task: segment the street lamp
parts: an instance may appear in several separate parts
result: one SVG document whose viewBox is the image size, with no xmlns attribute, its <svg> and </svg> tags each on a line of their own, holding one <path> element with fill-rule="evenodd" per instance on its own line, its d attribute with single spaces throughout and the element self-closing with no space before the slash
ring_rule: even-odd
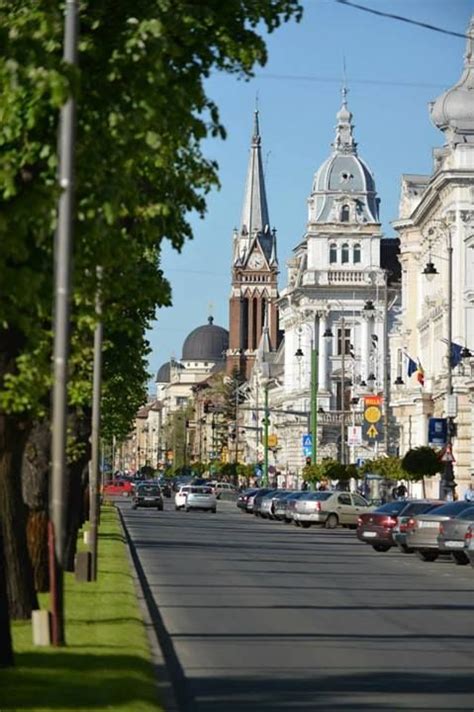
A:
<svg viewBox="0 0 474 712">
<path fill-rule="evenodd" d="M 455 398 L 453 397 L 452 374 L 452 318 L 453 296 L 452 290 L 453 272 L 453 253 L 452 236 L 450 228 L 444 220 L 438 220 L 436 223 L 438 228 L 447 241 L 448 263 L 448 297 L 447 320 L 447 366 L 446 389 L 446 397 L 445 410 L 447 418 L 447 434 L 446 451 L 450 453 L 452 446 L 453 422 L 456 412 Z M 454 475 L 452 462 L 445 462 L 445 466 L 442 483 L 443 495 L 445 499 L 452 499 L 456 484 L 454 479 Z M 422 272 L 430 282 L 439 272 L 431 260 L 431 254 L 429 254 L 429 258 Z M 429 236 L 437 235 L 434 227 L 431 227 L 428 231 Z"/>
<path fill-rule="evenodd" d="M 341 407 L 340 426 L 340 435 L 341 447 L 340 452 L 341 464 L 345 464 L 346 457 L 345 448 L 345 351 L 346 347 L 345 330 L 345 318 L 343 312 L 341 317 L 340 338 L 341 373 L 340 382 L 340 403 Z M 326 338 L 332 338 L 333 334 L 330 328 L 327 328 L 323 335 Z"/>
<path fill-rule="evenodd" d="M 317 461 L 317 440 L 318 410 L 317 406 L 318 400 L 318 366 L 319 352 L 318 348 L 319 334 L 319 313 L 315 314 L 314 326 L 311 336 L 311 345 L 310 349 L 311 357 L 310 390 L 310 420 L 311 442 L 311 464 L 315 465 Z M 296 359 L 303 357 L 302 348 L 298 348 L 295 354 Z M 311 328 L 309 324 L 303 324 L 307 326 Z"/>
</svg>

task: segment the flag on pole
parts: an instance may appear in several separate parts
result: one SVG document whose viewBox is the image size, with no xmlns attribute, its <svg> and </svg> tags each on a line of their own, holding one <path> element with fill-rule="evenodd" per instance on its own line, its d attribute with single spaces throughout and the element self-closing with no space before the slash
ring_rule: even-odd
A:
<svg viewBox="0 0 474 712">
<path fill-rule="evenodd" d="M 416 361 L 413 359 L 407 354 L 405 354 L 405 355 L 407 359 L 407 373 L 408 377 L 410 377 L 415 373 L 416 373 L 418 369 Z"/>
<path fill-rule="evenodd" d="M 462 358 L 462 352 L 464 347 L 461 345 L 454 342 L 451 342 L 450 352 L 450 356 L 451 368 L 455 368 L 461 362 Z M 445 338 L 440 339 L 446 344 L 448 344 L 448 340 Z"/>
<path fill-rule="evenodd" d="M 419 359 L 418 360 L 417 368 L 416 373 L 416 375 L 418 383 L 422 386 L 424 386 L 424 382 L 425 378 L 424 370 Z"/>
</svg>

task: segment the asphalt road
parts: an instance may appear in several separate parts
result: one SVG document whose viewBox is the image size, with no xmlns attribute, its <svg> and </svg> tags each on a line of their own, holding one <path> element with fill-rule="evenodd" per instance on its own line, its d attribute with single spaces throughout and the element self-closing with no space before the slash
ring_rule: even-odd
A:
<svg viewBox="0 0 474 712">
<path fill-rule="evenodd" d="M 125 522 L 144 573 L 154 615 L 182 712 L 251 712 L 275 710 L 431 710 L 474 710 L 474 569 L 456 566 L 446 559 L 424 564 L 412 555 L 400 555 L 395 549 L 382 555 L 356 539 L 354 531 L 297 528 L 240 513 L 232 503 L 219 503 L 218 514 L 175 512 L 168 500 L 163 513 L 144 510 L 132 511 L 128 502 L 120 502 Z"/>
</svg>

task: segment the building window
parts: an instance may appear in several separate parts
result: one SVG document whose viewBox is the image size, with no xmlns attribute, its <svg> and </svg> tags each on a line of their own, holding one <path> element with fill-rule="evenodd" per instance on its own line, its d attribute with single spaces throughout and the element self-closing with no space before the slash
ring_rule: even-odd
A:
<svg viewBox="0 0 474 712">
<path fill-rule="evenodd" d="M 349 245 L 345 242 L 342 246 L 341 255 L 341 262 L 344 264 L 349 262 Z"/>
<path fill-rule="evenodd" d="M 341 222 L 349 222 L 350 212 L 349 207 L 350 206 L 346 204 L 342 206 L 341 211 Z"/>
<path fill-rule="evenodd" d="M 337 246 L 334 242 L 330 245 L 329 252 L 329 264 L 333 264 L 337 262 Z"/>
<path fill-rule="evenodd" d="M 344 328 L 344 355 L 351 355 L 351 332 L 350 328 Z M 340 355 L 342 354 L 342 345 L 341 341 L 342 335 L 342 329 L 338 327 L 337 332 L 337 354 Z"/>
<path fill-rule="evenodd" d="M 188 398 L 186 397 L 177 397 L 176 400 L 176 405 L 179 409 L 180 408 L 187 406 L 188 400 Z"/>
<path fill-rule="evenodd" d="M 397 349 L 396 370 L 396 377 L 402 379 L 403 377 L 403 350 L 401 349 Z"/>
<path fill-rule="evenodd" d="M 356 243 L 353 248 L 353 263 L 356 264 L 361 262 L 361 247 L 359 243 Z"/>
</svg>

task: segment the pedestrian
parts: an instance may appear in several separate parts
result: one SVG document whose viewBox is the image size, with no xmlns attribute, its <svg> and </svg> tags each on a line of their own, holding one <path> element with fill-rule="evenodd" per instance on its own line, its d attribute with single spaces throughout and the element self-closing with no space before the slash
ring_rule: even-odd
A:
<svg viewBox="0 0 474 712">
<path fill-rule="evenodd" d="M 474 485 L 471 483 L 466 491 L 464 495 L 464 500 L 468 502 L 474 502 Z"/>
<path fill-rule="evenodd" d="M 400 500 L 402 500 L 406 498 L 408 493 L 406 486 L 402 483 L 397 487 L 396 494 L 396 498 Z"/>
</svg>

